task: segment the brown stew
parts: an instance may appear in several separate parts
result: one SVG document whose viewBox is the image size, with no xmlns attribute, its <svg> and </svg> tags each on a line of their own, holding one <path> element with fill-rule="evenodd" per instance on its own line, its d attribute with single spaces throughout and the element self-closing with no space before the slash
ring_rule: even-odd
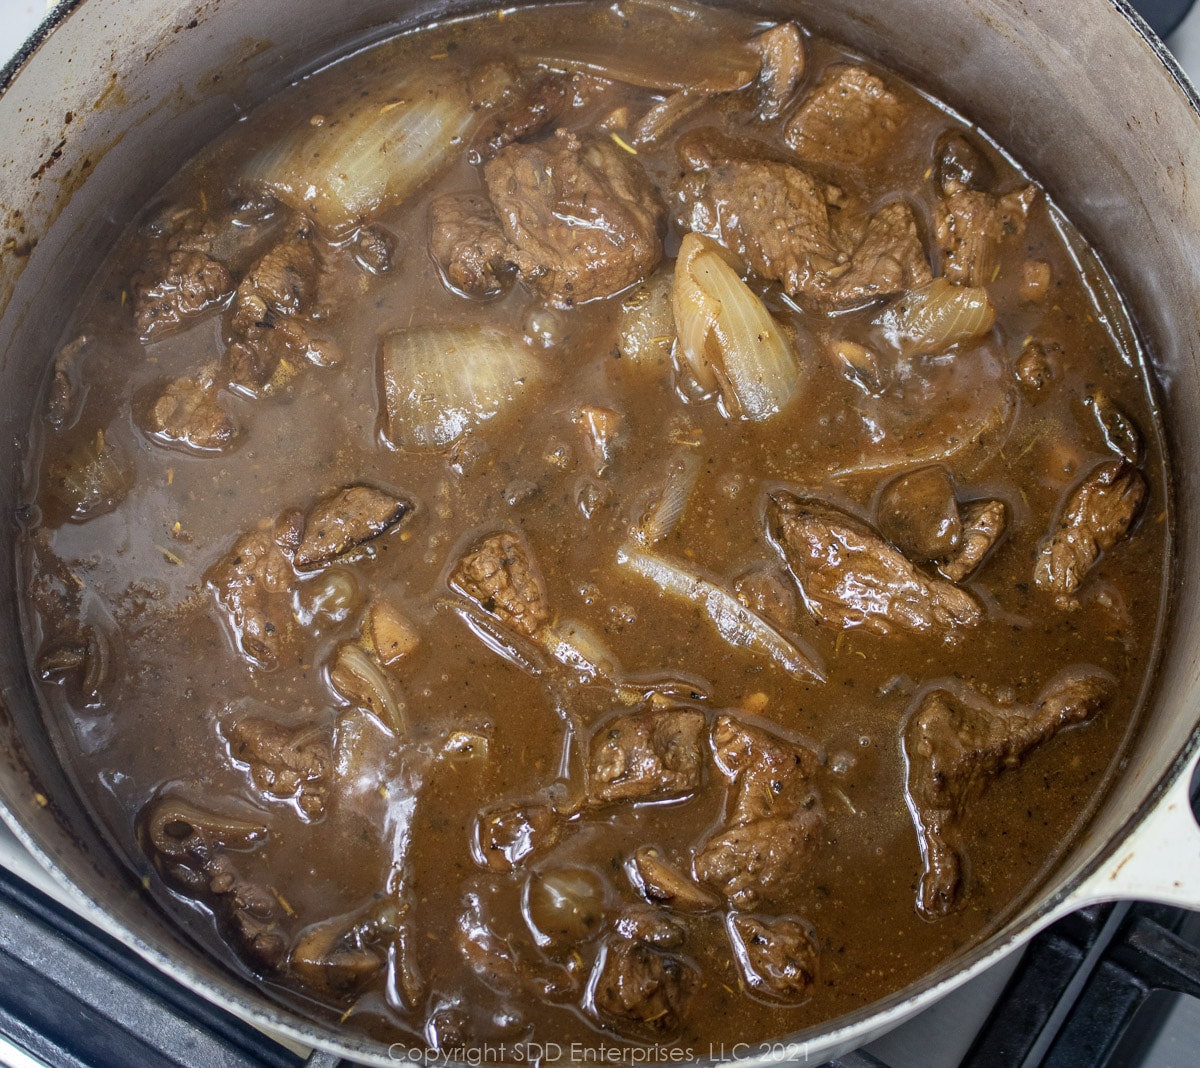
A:
<svg viewBox="0 0 1200 1068">
<path fill-rule="evenodd" d="M 119 243 L 69 328 L 38 423 L 22 561 L 31 665 L 79 789 L 151 894 L 221 957 L 306 1013 L 379 1038 L 455 1050 L 526 1041 L 675 1043 L 688 1050 L 782 1036 L 863 1007 L 994 931 L 1047 875 L 1117 770 L 1155 654 L 1169 527 L 1156 416 L 1130 325 L 1098 261 L 1041 191 L 991 141 L 892 73 L 800 28 L 662 0 L 500 12 L 399 36 L 296 83 L 186 165 Z"/>
</svg>

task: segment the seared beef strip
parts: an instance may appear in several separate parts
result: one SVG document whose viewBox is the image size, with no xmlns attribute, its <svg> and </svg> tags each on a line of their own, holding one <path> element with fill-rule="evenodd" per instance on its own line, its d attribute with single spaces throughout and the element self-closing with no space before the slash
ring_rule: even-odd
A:
<svg viewBox="0 0 1200 1068">
<path fill-rule="evenodd" d="M 332 757 L 329 731 L 306 724 L 293 729 L 264 718 L 246 715 L 222 728 L 233 760 L 248 767 L 252 781 L 264 797 L 276 799 L 295 799 L 303 815 L 311 821 L 324 815 Z"/>
<path fill-rule="evenodd" d="M 471 295 L 486 295 L 499 292 L 502 287 L 502 276 L 508 264 L 509 247 L 498 219 L 486 198 L 473 194 L 445 194 L 431 203 L 431 253 L 451 284 L 458 290 Z"/>
<path fill-rule="evenodd" d="M 1105 706 L 1112 687 L 1108 678 L 1076 669 L 1055 680 L 1045 689 L 1034 706 L 998 707 L 972 691 L 934 690 L 923 697 L 904 728 L 904 746 L 908 764 L 908 797 L 920 839 L 924 868 L 916 907 L 930 918 L 949 913 L 957 906 L 962 891 L 964 846 L 961 840 L 961 827 L 971 803 L 983 794 L 990 780 L 1005 770 L 1017 767 L 1027 754 L 1068 726 L 1086 722 Z"/>
<path fill-rule="evenodd" d="M 412 502 L 374 487 L 359 484 L 346 487 L 314 504 L 305 515 L 303 538 L 295 552 L 295 562 L 298 568 L 308 569 L 321 566 L 395 527 L 412 509 Z"/>
<path fill-rule="evenodd" d="M 622 800 L 660 800 L 684 796 L 696 790 L 700 784 L 702 761 L 702 739 L 706 726 L 705 714 L 693 708 L 645 709 L 616 717 L 596 731 L 591 742 L 587 780 L 588 797 L 594 804 Z"/>
<path fill-rule="evenodd" d="M 693 868 L 697 879 L 721 893 L 738 909 L 751 909 L 762 903 L 785 903 L 796 894 L 808 858 L 824 832 L 825 816 L 813 781 L 819 762 L 813 751 L 726 715 L 718 717 L 711 738 L 717 768 L 730 786 L 731 801 L 727 805 L 724 827 L 704 844 L 694 857 Z"/>
<path fill-rule="evenodd" d="M 592 971 L 586 1002 L 601 1022 L 631 1037 L 649 1041 L 665 1041 L 674 1035 L 682 1025 L 688 1000 L 699 982 L 699 975 L 694 967 L 682 958 L 641 939 L 614 936 L 606 941 Z"/>
<path fill-rule="evenodd" d="M 152 254 L 143 270 L 131 280 L 133 315 L 139 334 L 145 339 L 156 338 L 173 330 L 228 299 L 234 290 L 234 281 L 228 269 L 221 263 L 202 252 L 178 249 L 170 252 Z"/>
<path fill-rule="evenodd" d="M 958 628 L 976 626 L 984 616 L 973 595 L 944 580 L 924 575 L 906 557 L 861 521 L 825 503 L 777 491 L 770 496 L 767 514 L 768 537 L 786 562 L 815 621 L 837 629 L 860 627 L 883 637 L 898 631 L 933 632 L 952 637 Z"/>
<path fill-rule="evenodd" d="M 961 511 L 962 534 L 957 548 L 937 564 L 939 571 L 948 579 L 954 582 L 961 582 L 975 571 L 1003 534 L 1007 523 L 1008 509 L 1002 500 L 978 500 L 964 505 Z"/>
<path fill-rule="evenodd" d="M 906 118 L 907 108 L 884 84 L 880 78 L 858 66 L 837 66 L 830 68 L 787 123 L 784 136 L 787 142 L 803 160 L 816 163 L 862 165 L 878 157 L 889 147 Z"/>
<path fill-rule="evenodd" d="M 732 912 L 726 921 L 732 947 L 746 984 L 758 993 L 779 1001 L 794 1003 L 805 998 L 816 979 L 819 948 L 811 926 L 793 917 L 767 918 Z"/>
<path fill-rule="evenodd" d="M 586 139 L 560 129 L 554 139 L 536 144 L 511 144 L 499 152 L 484 168 L 489 194 L 511 247 L 510 258 L 525 280 L 537 288 L 553 305 L 565 307 L 613 294 L 648 276 L 663 256 L 661 239 L 666 213 L 655 187 L 635 159 L 607 139 Z"/>
<path fill-rule="evenodd" d="M 1125 460 L 1109 460 L 1096 465 L 1070 495 L 1055 529 L 1043 542 L 1035 565 L 1034 578 L 1038 587 L 1053 593 L 1060 606 L 1069 608 L 1075 604 L 1074 596 L 1102 552 L 1111 548 L 1128 534 L 1143 505 L 1147 490 L 1146 480 L 1138 468 Z"/>
<path fill-rule="evenodd" d="M 522 539 L 514 533 L 505 531 L 487 536 L 475 544 L 461 560 L 450 575 L 450 584 L 483 610 L 523 636 L 535 640 L 550 619 L 545 588 Z"/>
</svg>

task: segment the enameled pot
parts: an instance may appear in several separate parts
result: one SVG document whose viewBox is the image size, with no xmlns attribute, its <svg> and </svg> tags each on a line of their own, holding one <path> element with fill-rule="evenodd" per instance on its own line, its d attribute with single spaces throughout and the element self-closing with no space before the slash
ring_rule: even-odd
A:
<svg viewBox="0 0 1200 1068">
<path fill-rule="evenodd" d="M 796 18 L 898 69 L 981 125 L 1041 182 L 1099 251 L 1127 299 L 1156 375 L 1173 470 L 1174 549 L 1171 610 L 1144 721 L 1114 786 L 1092 812 L 1080 813 L 1081 829 L 1069 851 L 1051 861 L 1042 889 L 987 940 L 951 959 L 916 984 L 855 1014 L 749 1054 L 742 1063 L 790 1060 L 815 1064 L 879 1036 L 1017 948 L 1052 921 L 1086 904 L 1123 897 L 1148 898 L 1200 908 L 1200 836 L 1187 799 L 1200 744 L 1200 454 L 1200 197 L 1200 102 L 1171 58 L 1121 0 L 748 0 L 755 11 Z M 20 635 L 12 536 L 21 490 L 27 428 L 67 317 L 92 269 L 140 205 L 192 152 L 261 99 L 335 54 L 417 22 L 486 6 L 453 0 L 66 0 L 0 76 L 0 511 L 9 516 L 0 543 L 0 802 L 3 817 L 87 915 L 193 990 L 276 1034 L 373 1063 L 395 1063 L 397 1052 L 307 1022 L 210 958 L 143 894 L 78 801 L 40 717 Z"/>
</svg>

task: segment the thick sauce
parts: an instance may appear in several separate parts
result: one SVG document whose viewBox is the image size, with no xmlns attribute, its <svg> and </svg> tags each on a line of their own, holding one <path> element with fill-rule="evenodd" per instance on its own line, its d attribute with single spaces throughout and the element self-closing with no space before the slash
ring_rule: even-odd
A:
<svg viewBox="0 0 1200 1068">
<path fill-rule="evenodd" d="M 635 3 L 623 12 L 524 9 L 404 36 L 347 59 L 272 100 L 185 168 L 115 250 L 65 337 L 30 483 L 32 517 L 22 546 L 30 658 L 66 760 L 104 829 L 152 894 L 217 953 L 308 1013 L 381 1038 L 451 1048 L 508 1042 L 654 1041 L 693 1050 L 782 1036 L 868 1005 L 995 930 L 1046 876 L 1117 768 L 1154 657 L 1169 527 L 1153 410 L 1130 328 L 1095 259 L 1037 189 L 978 134 L 892 75 L 823 41 L 739 19 Z M 728 262 L 783 340 L 787 371 L 766 402 L 713 327 L 696 363 L 680 338 L 682 243 L 701 286 Z M 364 112 L 404 115 L 422 95 L 466 102 L 410 188 L 376 182 L 381 152 L 361 160 L 363 197 L 314 138 Z M 650 237 L 505 202 L 582 160 L 634 192 Z M 599 226 L 615 261 L 557 270 L 515 231 L 521 225 Z M 798 223 L 777 205 L 780 178 L 825 224 L 791 276 L 763 235 Z M 473 193 L 495 246 L 472 242 L 474 283 L 433 201 Z M 871 257 L 869 222 L 899 204 L 896 243 Z M 695 38 L 663 54 L 662 18 Z M 937 318 L 942 277 L 964 301 Z M 649 131 L 642 116 L 670 97 L 663 128 Z M 869 284 L 851 294 L 842 280 L 867 263 Z M 499 333 L 421 334 L 468 322 Z M 672 97 L 700 74 L 712 92 Z M 622 250 L 658 240 L 631 268 Z M 459 414 L 421 422 L 438 403 Z"/>
</svg>

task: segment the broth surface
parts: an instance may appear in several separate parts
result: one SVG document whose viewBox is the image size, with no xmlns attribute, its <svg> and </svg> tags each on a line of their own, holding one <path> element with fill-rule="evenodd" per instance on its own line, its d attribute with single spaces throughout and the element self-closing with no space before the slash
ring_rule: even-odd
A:
<svg viewBox="0 0 1200 1068">
<path fill-rule="evenodd" d="M 1155 656 L 1170 530 L 1155 413 L 1133 332 L 1097 260 L 1039 189 L 979 133 L 891 73 L 826 41 L 728 14 L 655 3 L 517 10 L 399 36 L 296 83 L 190 162 L 117 246 L 67 332 L 36 439 L 22 556 L 30 661 L 65 760 L 105 831 L 153 896 L 216 954 L 305 1013 L 380 1038 L 453 1050 L 515 1042 L 675 1044 L 697 1055 L 826 1022 L 900 989 L 996 929 L 1048 874 L 1118 768 Z M 725 292 L 766 314 L 787 355 L 782 380 L 710 323 L 692 360 L 678 318 L 691 307 L 678 275 L 687 256 L 701 290 L 725 269 L 748 284 Z M 560 225 L 603 247 L 581 270 L 549 263 L 544 228 Z M 827 219 L 789 275 L 775 251 L 807 223 L 778 204 Z M 602 191 L 535 210 L 575 166 Z M 402 181 L 390 161 L 424 136 L 430 163 Z M 378 125 L 430 106 L 425 127 L 389 143 Z M 373 130 L 381 149 L 353 155 L 345 130 Z M 664 25 L 675 25 L 689 48 L 664 48 Z"/>
</svg>

